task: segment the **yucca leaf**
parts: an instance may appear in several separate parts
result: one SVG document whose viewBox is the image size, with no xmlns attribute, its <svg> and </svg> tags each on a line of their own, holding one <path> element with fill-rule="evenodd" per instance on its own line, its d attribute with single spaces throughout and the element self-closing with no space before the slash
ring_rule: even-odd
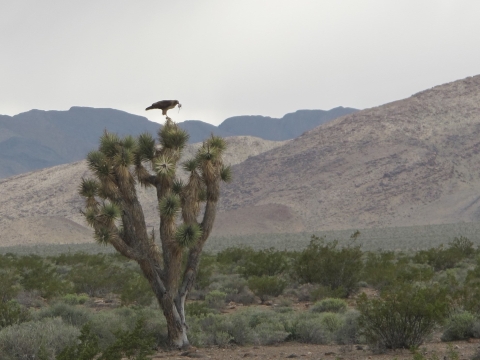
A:
<svg viewBox="0 0 480 360">
<path fill-rule="evenodd" d="M 183 169 L 188 172 L 191 172 L 196 170 L 198 166 L 198 162 L 197 159 L 193 158 L 186 161 L 181 165 L 183 165 Z"/>
<path fill-rule="evenodd" d="M 121 214 L 121 209 L 115 204 L 109 202 L 105 202 L 107 203 L 104 203 L 100 210 L 101 214 L 106 217 L 109 221 L 113 221 L 119 218 Z"/>
<path fill-rule="evenodd" d="M 111 233 L 109 229 L 104 227 L 102 227 L 95 230 L 94 239 L 100 244 L 106 245 L 110 243 L 111 235 Z"/>
<path fill-rule="evenodd" d="M 182 247 L 189 247 L 196 243 L 199 238 L 200 238 L 202 234 L 202 230 L 198 224 L 181 224 L 177 229 L 175 237 L 178 244 Z"/>
<path fill-rule="evenodd" d="M 100 151 L 108 157 L 111 158 L 115 156 L 118 152 L 121 147 L 121 143 L 120 139 L 117 134 L 104 131 L 103 135 L 101 136 L 100 141 L 99 151 Z"/>
<path fill-rule="evenodd" d="M 136 157 L 140 163 L 144 161 L 151 160 L 154 158 L 155 152 L 155 141 L 150 133 L 142 133 L 138 138 L 138 145 L 135 151 Z"/>
<path fill-rule="evenodd" d="M 232 176 L 231 166 L 223 166 L 222 164 L 222 168 L 220 170 L 220 176 L 222 180 L 223 181 L 227 183 L 231 182 L 233 177 Z"/>
<path fill-rule="evenodd" d="M 160 158 L 155 160 L 153 166 L 154 171 L 159 175 L 162 176 L 166 177 L 170 177 L 175 175 L 175 164 L 170 158 L 163 156 Z"/>
<path fill-rule="evenodd" d="M 181 201 L 180 203 L 180 198 L 177 194 L 171 193 L 166 195 L 160 200 L 159 205 L 159 210 L 161 215 L 171 218 L 171 217 L 175 216 L 180 209 Z"/>
<path fill-rule="evenodd" d="M 180 195 L 181 192 L 184 186 L 184 182 L 180 179 L 175 179 L 173 182 L 172 186 L 172 190 L 175 194 Z"/>
<path fill-rule="evenodd" d="M 98 195 L 99 183 L 94 179 L 87 179 L 82 177 L 81 179 L 81 183 L 79 187 L 79 194 L 84 197 L 87 198 L 92 198 Z"/>
</svg>

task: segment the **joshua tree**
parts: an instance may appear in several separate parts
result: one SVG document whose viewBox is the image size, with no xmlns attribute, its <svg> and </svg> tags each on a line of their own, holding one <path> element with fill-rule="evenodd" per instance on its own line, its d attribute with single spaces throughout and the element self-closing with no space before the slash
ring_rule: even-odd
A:
<svg viewBox="0 0 480 360">
<path fill-rule="evenodd" d="M 102 244 L 110 244 L 123 255 L 137 262 L 150 285 L 167 320 L 168 336 L 172 346 L 184 348 L 189 346 L 185 316 L 185 300 L 195 280 L 203 247 L 213 228 L 221 181 L 231 181 L 230 167 L 223 165 L 222 155 L 227 145 L 223 139 L 212 135 L 199 149 L 196 157 L 182 164 L 189 175 L 188 181 L 184 182 L 176 176 L 177 164 L 189 135 L 168 118 L 158 133 L 159 142 L 158 146 L 150 134 L 144 133 L 136 139 L 130 135 L 122 138 L 106 131 L 100 139 L 99 149 L 88 154 L 87 161 L 94 178 L 82 179 L 79 191 L 86 201 L 84 215 L 89 225 L 93 227 L 96 240 Z M 158 202 L 160 247 L 156 244 L 154 232 L 147 231 L 143 210 L 136 193 L 136 182 L 146 187 L 155 187 Z"/>
</svg>

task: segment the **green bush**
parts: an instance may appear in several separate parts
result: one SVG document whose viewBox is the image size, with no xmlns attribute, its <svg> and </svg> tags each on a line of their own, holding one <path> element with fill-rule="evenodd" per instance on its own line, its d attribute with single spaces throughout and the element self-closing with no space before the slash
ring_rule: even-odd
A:
<svg viewBox="0 0 480 360">
<path fill-rule="evenodd" d="M 375 347 L 394 349 L 418 347 L 433 330 L 435 326 L 445 318 L 449 310 L 446 290 L 435 286 L 422 287 L 409 284 L 402 284 L 383 292 L 380 298 L 368 299 L 364 292 L 357 301 L 357 308 L 360 312 L 359 323 L 368 343 Z"/>
<path fill-rule="evenodd" d="M 22 323 L 30 320 L 31 318 L 30 312 L 24 307 L 13 300 L 6 302 L 0 302 L 0 329 L 9 326 Z"/>
<path fill-rule="evenodd" d="M 474 336 L 473 332 L 473 328 L 477 319 L 474 315 L 467 311 L 455 313 L 450 316 L 447 321 L 444 332 L 442 335 L 441 340 L 447 342 L 459 340 L 466 340 Z"/>
<path fill-rule="evenodd" d="M 455 242 L 448 248 L 444 248 L 443 244 L 439 245 L 438 247 L 427 250 L 422 250 L 415 254 L 413 260 L 418 263 L 425 263 L 433 267 L 435 271 L 439 271 L 454 268 L 460 261 L 466 257 L 465 252 L 469 252 L 459 243 Z"/>
<path fill-rule="evenodd" d="M 344 313 L 347 309 L 347 304 L 344 300 L 335 298 L 326 298 L 314 304 L 310 309 L 313 312 L 325 312 Z"/>
<path fill-rule="evenodd" d="M 306 343 L 319 344 L 327 344 L 331 342 L 332 335 L 325 326 L 325 324 L 320 321 L 320 316 L 316 314 L 302 313 L 298 314 L 294 313 L 295 314 L 288 314 L 282 320 L 285 330 L 290 334 L 288 339 Z"/>
<path fill-rule="evenodd" d="M 0 303 L 6 302 L 14 298 L 19 292 L 21 287 L 19 285 L 19 276 L 18 272 L 14 269 L 0 269 Z"/>
<path fill-rule="evenodd" d="M 135 272 L 132 272 L 131 276 L 126 281 L 120 292 L 120 297 L 122 305 L 126 306 L 134 304 L 142 306 L 147 306 L 151 304 L 154 299 L 154 295 L 151 287 L 149 283 L 143 275 Z"/>
<path fill-rule="evenodd" d="M 65 294 L 71 292 L 71 286 L 69 282 L 64 280 L 57 272 L 55 266 L 46 260 L 34 255 L 20 257 L 15 264 L 20 273 L 21 277 L 20 283 L 26 291 L 38 291 L 42 297 L 49 299 L 53 297 Z"/>
<path fill-rule="evenodd" d="M 349 246 L 339 249 L 337 241 L 327 243 L 323 238 L 319 238 L 313 235 L 309 245 L 295 260 L 293 266 L 296 277 L 302 282 L 319 284 L 334 290 L 343 288 L 348 296 L 357 289 L 363 265 L 362 258 L 362 252 L 359 246 Z"/>
<path fill-rule="evenodd" d="M 81 328 L 85 323 L 90 322 L 92 315 L 88 310 L 70 305 L 62 302 L 58 302 L 49 307 L 46 307 L 42 309 L 35 313 L 35 318 L 39 320 L 47 318 L 54 318 L 58 317 L 62 318 L 63 322 L 70 325 Z"/>
<path fill-rule="evenodd" d="M 67 304 L 71 305 L 84 304 L 89 300 L 89 296 L 86 294 L 67 294 L 62 297 L 62 301 Z"/>
<path fill-rule="evenodd" d="M 257 276 L 253 276 L 248 279 L 248 287 L 252 290 L 255 295 L 259 296 L 262 302 L 266 300 L 271 297 L 276 297 L 282 294 L 287 284 L 285 280 L 282 279 L 277 276 L 263 276 L 259 277 Z"/>
<path fill-rule="evenodd" d="M 58 353 L 64 348 L 74 344 L 80 332 L 74 326 L 66 324 L 58 317 L 53 319 L 45 319 L 38 321 L 32 321 L 10 326 L 5 328 L 0 331 L 0 358 L 5 360 L 40 359 L 40 358 L 53 360 Z"/>
<path fill-rule="evenodd" d="M 194 302 L 187 302 L 185 306 L 185 312 L 190 316 L 198 317 L 205 316 L 210 313 L 212 313 L 212 309 L 207 306 L 205 302 L 201 301 L 196 301 Z"/>
<path fill-rule="evenodd" d="M 348 310 L 343 316 L 343 322 L 341 326 L 337 330 L 335 334 L 335 341 L 339 344 L 343 345 L 347 345 L 358 344 L 363 342 L 360 331 L 358 320 L 360 313 L 356 310 Z"/>
<path fill-rule="evenodd" d="M 216 290 L 214 290 L 210 292 L 205 296 L 205 302 L 209 308 L 215 309 L 218 310 L 222 309 L 225 307 L 225 303 L 226 293 Z"/>
<path fill-rule="evenodd" d="M 98 343 L 98 339 L 96 335 L 92 332 L 90 324 L 86 323 L 81 329 L 79 338 L 77 343 L 66 347 L 60 352 L 56 358 L 56 360 L 92 360 L 99 354 L 100 350 Z"/>
<path fill-rule="evenodd" d="M 260 277 L 263 276 L 275 276 L 284 273 L 288 267 L 288 258 L 285 251 L 279 251 L 271 248 L 266 250 L 260 250 L 252 253 L 249 257 L 245 259 L 241 271 L 242 275 L 248 278 L 252 276 Z"/>
</svg>

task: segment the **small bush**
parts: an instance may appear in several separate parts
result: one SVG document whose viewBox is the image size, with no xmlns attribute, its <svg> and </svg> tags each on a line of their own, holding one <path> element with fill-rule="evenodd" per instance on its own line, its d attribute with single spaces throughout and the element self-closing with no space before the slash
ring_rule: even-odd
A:
<svg viewBox="0 0 480 360">
<path fill-rule="evenodd" d="M 187 302 L 185 307 L 185 311 L 189 316 L 193 316 L 198 317 L 205 316 L 210 313 L 212 313 L 212 309 L 207 306 L 205 302 L 197 301 L 195 302 Z"/>
<path fill-rule="evenodd" d="M 447 322 L 444 333 L 442 335 L 441 340 L 447 342 L 459 340 L 465 340 L 474 337 L 473 330 L 474 325 L 477 319 L 474 315 L 466 311 L 462 312 L 456 313 L 450 316 Z"/>
<path fill-rule="evenodd" d="M 347 304 L 344 300 L 336 298 L 326 298 L 314 304 L 310 309 L 313 312 L 324 312 L 343 313 L 345 312 L 347 308 Z"/>
<path fill-rule="evenodd" d="M 92 332 L 89 324 L 87 322 L 82 328 L 78 339 L 78 343 L 73 345 L 67 346 L 60 352 L 56 358 L 56 360 L 93 360 L 100 351 L 97 336 Z"/>
<path fill-rule="evenodd" d="M 92 315 L 89 311 L 82 308 L 79 308 L 62 302 L 58 302 L 49 307 L 44 308 L 39 311 L 35 314 L 35 318 L 39 320 L 47 318 L 53 318 L 60 317 L 67 324 L 77 327 L 82 327 L 86 323 L 91 320 Z"/>
<path fill-rule="evenodd" d="M 337 330 L 335 334 L 335 341 L 339 344 L 343 345 L 347 345 L 358 344 L 363 342 L 360 331 L 358 320 L 360 313 L 355 310 L 350 310 L 344 314 L 343 322 L 341 326 Z"/>
<path fill-rule="evenodd" d="M 210 308 L 218 310 L 222 309 L 225 307 L 225 303 L 226 293 L 217 290 L 213 290 L 205 296 L 205 302 L 209 308 Z"/>
<path fill-rule="evenodd" d="M 446 297 L 447 293 L 444 289 L 433 286 L 424 288 L 408 284 L 403 284 L 382 293 L 380 298 L 368 299 L 366 295 L 362 293 L 357 302 L 357 307 L 360 312 L 359 323 L 369 344 L 375 347 L 383 347 L 391 349 L 416 347 L 422 343 L 428 335 L 430 335 L 436 325 L 444 319 L 449 309 L 449 304 Z"/>
<path fill-rule="evenodd" d="M 0 331 L 0 358 L 5 359 L 38 359 L 42 357 L 45 359 L 53 359 L 64 347 L 73 345 L 80 333 L 78 329 L 71 325 L 66 324 L 58 317 L 53 319 L 45 319 L 38 321 L 32 321 L 10 326 Z"/>
<path fill-rule="evenodd" d="M 284 280 L 276 276 L 263 276 L 259 277 L 257 276 L 253 276 L 248 279 L 248 285 L 255 295 L 259 296 L 262 302 L 266 300 L 271 297 L 276 297 L 282 294 L 287 284 Z"/>
<path fill-rule="evenodd" d="M 86 294 L 67 294 L 62 297 L 62 301 L 67 304 L 72 305 L 82 304 L 86 303 L 89 299 L 89 296 Z"/>
<path fill-rule="evenodd" d="M 345 290 L 346 296 L 354 292 L 357 288 L 363 266 L 362 257 L 362 252 L 359 246 L 349 246 L 337 249 L 338 241 L 326 242 L 323 238 L 319 238 L 313 235 L 309 245 L 295 260 L 293 266 L 296 277 L 302 282 L 319 284 L 334 290 L 341 288 Z"/>
<path fill-rule="evenodd" d="M 318 316 L 312 316 L 312 314 L 305 313 L 301 314 L 293 314 L 283 319 L 284 329 L 290 334 L 288 339 L 306 343 L 319 344 L 328 344 L 331 339 L 331 335 L 323 323 L 320 321 Z"/>
<path fill-rule="evenodd" d="M 13 300 L 6 302 L 0 302 L 0 329 L 11 325 L 18 324 L 25 322 L 30 320 L 31 318 L 30 312 L 24 307 Z"/>
<path fill-rule="evenodd" d="M 249 257 L 245 259 L 244 264 L 241 269 L 242 274 L 247 278 L 253 276 L 260 277 L 265 275 L 270 276 L 280 275 L 286 271 L 288 267 L 288 258 L 285 251 L 280 251 L 270 248 L 271 249 L 261 250 L 252 253 Z"/>
<path fill-rule="evenodd" d="M 147 306 L 151 304 L 154 299 L 154 295 L 152 289 L 150 285 L 144 276 L 139 273 L 133 272 L 129 279 L 125 283 L 120 292 L 121 303 L 125 306 L 129 305 L 134 304 L 142 306 Z"/>
</svg>

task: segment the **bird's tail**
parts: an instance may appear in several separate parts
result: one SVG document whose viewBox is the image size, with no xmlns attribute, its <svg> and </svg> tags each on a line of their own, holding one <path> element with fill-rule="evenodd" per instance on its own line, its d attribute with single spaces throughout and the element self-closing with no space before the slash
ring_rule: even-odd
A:
<svg viewBox="0 0 480 360">
<path fill-rule="evenodd" d="M 147 110 L 145 111 L 150 110 L 155 108 L 152 106 L 147 107 L 145 110 Z"/>
</svg>

